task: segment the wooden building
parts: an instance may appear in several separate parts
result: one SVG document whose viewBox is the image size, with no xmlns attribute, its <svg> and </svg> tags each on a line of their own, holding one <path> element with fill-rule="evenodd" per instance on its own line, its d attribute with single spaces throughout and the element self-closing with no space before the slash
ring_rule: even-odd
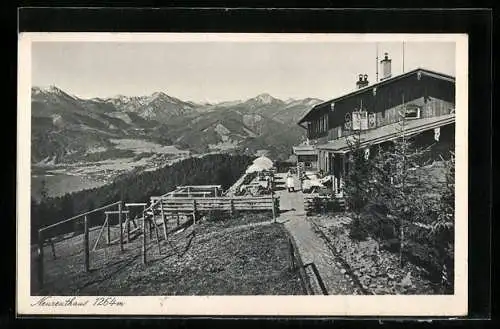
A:
<svg viewBox="0 0 500 329">
<path fill-rule="evenodd" d="M 418 146 L 430 145 L 432 149 L 431 153 L 436 157 L 440 155 L 446 157 L 454 146 L 455 114 L 455 77 L 420 68 L 392 77 L 390 70 L 390 60 L 387 55 L 381 62 L 383 75 L 380 82 L 370 85 L 366 75 L 359 75 L 355 91 L 315 106 L 301 118 L 298 124 L 306 129 L 308 138 L 314 146 L 317 156 L 317 169 L 333 176 L 333 188 L 338 194 L 342 193 L 343 180 L 346 174 L 346 158 L 349 152 L 346 137 L 354 133 L 360 133 L 362 145 L 368 152 L 372 146 L 390 142 L 398 136 L 400 116 L 404 115 L 407 120 L 406 134 L 414 139 Z"/>
<path fill-rule="evenodd" d="M 318 153 L 314 145 L 306 144 L 302 144 L 293 147 L 293 153 L 296 157 L 296 163 L 304 163 L 304 170 L 309 171 L 314 171 L 318 170 Z"/>
</svg>

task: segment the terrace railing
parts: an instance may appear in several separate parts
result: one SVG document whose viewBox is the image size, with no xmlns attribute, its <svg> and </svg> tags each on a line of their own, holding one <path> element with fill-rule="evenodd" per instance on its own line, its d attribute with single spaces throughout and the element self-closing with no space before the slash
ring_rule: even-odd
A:
<svg viewBox="0 0 500 329">
<path fill-rule="evenodd" d="M 222 196 L 218 197 L 177 197 L 167 196 L 151 197 L 151 204 L 155 204 L 160 203 L 157 211 L 163 212 L 162 218 L 166 214 L 192 214 L 194 222 L 199 214 L 217 211 L 228 212 L 232 216 L 235 212 L 244 211 L 272 211 L 273 217 L 275 221 L 278 208 L 279 197 L 272 195 L 271 196 L 247 197 L 249 196 L 231 197 Z"/>
</svg>

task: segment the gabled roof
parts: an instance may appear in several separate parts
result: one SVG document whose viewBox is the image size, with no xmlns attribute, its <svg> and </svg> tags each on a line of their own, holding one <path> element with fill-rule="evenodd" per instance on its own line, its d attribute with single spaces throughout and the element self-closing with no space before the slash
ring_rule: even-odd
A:
<svg viewBox="0 0 500 329">
<path fill-rule="evenodd" d="M 405 129 L 405 134 L 408 136 L 416 135 L 424 131 L 444 126 L 450 124 L 455 123 L 455 114 L 449 114 L 445 115 L 420 119 L 408 120 Z M 388 124 L 362 133 L 360 137 L 360 146 L 362 147 L 374 145 L 396 139 L 399 134 L 400 127 L 399 123 Z M 317 145 L 317 149 L 333 151 L 335 153 L 347 153 L 350 149 L 348 144 L 346 138 L 340 138 L 321 145 Z"/>
<path fill-rule="evenodd" d="M 413 70 L 381 81 L 353 91 L 337 98 L 315 105 L 311 110 L 304 114 L 302 118 L 298 122 L 299 125 L 307 120 L 309 116 L 317 112 L 320 108 L 324 108 L 326 104 L 328 106 L 333 102 L 338 102 L 344 99 L 356 96 L 365 93 L 373 88 L 391 84 L 416 74 L 419 72 L 424 75 L 438 79 L 447 81 L 455 83 L 455 77 L 434 71 L 426 69 L 421 68 L 417 68 Z"/>
</svg>

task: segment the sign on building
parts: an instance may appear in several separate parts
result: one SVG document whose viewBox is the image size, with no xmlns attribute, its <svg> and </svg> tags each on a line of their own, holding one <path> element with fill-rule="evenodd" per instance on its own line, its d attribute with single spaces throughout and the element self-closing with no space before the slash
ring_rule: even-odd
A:
<svg viewBox="0 0 500 329">
<path fill-rule="evenodd" d="M 355 130 L 364 130 L 368 129 L 368 113 L 365 111 L 356 111 L 352 113 L 352 129 Z"/>
</svg>

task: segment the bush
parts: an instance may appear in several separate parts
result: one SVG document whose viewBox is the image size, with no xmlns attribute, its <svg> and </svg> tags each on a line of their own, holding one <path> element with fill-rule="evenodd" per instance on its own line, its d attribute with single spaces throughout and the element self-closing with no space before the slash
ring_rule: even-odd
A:
<svg viewBox="0 0 500 329">
<path fill-rule="evenodd" d="M 364 223 L 361 222 L 361 220 L 359 216 L 355 216 L 349 225 L 349 237 L 354 240 L 363 241 L 365 241 L 369 236 L 368 232 L 365 227 Z"/>
</svg>

